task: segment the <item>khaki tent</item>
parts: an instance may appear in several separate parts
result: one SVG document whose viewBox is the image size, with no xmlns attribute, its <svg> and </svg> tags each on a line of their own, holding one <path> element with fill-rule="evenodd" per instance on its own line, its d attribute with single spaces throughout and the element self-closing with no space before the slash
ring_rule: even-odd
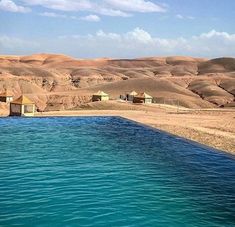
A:
<svg viewBox="0 0 235 227">
<path fill-rule="evenodd" d="M 93 94 L 92 99 L 93 102 L 98 101 L 105 101 L 109 100 L 109 95 L 102 91 L 98 91 L 97 93 Z"/>
<path fill-rule="evenodd" d="M 134 96 L 133 101 L 133 103 L 152 103 L 152 98 L 153 100 L 152 96 L 149 95 L 144 92 L 142 93 L 137 94 L 139 95 Z"/>
<path fill-rule="evenodd" d="M 133 91 L 131 92 L 126 95 L 127 100 L 129 101 L 133 101 L 134 98 L 137 94 L 137 92 Z"/>
<path fill-rule="evenodd" d="M 0 102 L 4 102 L 9 103 L 12 101 L 13 101 L 13 94 L 7 90 L 6 91 L 0 94 Z"/>
<path fill-rule="evenodd" d="M 10 105 L 10 116 L 34 116 L 35 110 L 35 103 L 25 96 L 23 95 L 17 99 L 11 102 Z"/>
</svg>

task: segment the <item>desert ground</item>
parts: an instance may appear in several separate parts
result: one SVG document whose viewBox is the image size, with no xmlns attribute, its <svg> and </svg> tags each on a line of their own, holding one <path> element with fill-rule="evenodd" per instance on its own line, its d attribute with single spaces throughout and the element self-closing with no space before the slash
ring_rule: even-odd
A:
<svg viewBox="0 0 235 227">
<path fill-rule="evenodd" d="M 106 58 L 96 59 L 76 59 L 65 55 L 45 54 L 36 54 L 29 56 L 0 56 L 0 92 L 7 88 L 14 93 L 16 97 L 23 93 L 27 95 L 34 100 L 38 108 L 42 111 L 66 110 L 78 107 L 83 104 L 89 102 L 93 93 L 102 90 L 110 95 L 110 99 L 117 99 L 120 95 L 133 90 L 137 92 L 145 92 L 154 97 L 160 102 L 167 103 L 177 102 L 182 106 L 190 108 L 213 108 L 222 106 L 226 107 L 235 106 L 234 98 L 235 92 L 235 58 L 225 58 L 209 59 L 175 56 L 177 57 L 155 57 L 131 59 L 110 59 Z"/>
<path fill-rule="evenodd" d="M 15 98 L 23 94 L 35 102 L 38 111 L 37 116 L 111 116 L 121 116 L 201 143 L 235 154 L 235 58 L 224 58 L 210 59 L 186 57 L 155 57 L 131 59 L 75 59 L 66 55 L 44 54 L 36 54 L 29 56 L 0 56 L 0 93 L 7 89 L 12 92 Z M 119 96 L 133 90 L 140 92 L 145 92 L 154 97 L 158 104 L 144 105 L 136 105 L 118 101 Z M 92 93 L 102 90 L 109 94 L 111 100 L 107 102 L 91 102 Z M 7 116 L 9 112 L 9 105 L 0 102 L 0 116 Z"/>
</svg>

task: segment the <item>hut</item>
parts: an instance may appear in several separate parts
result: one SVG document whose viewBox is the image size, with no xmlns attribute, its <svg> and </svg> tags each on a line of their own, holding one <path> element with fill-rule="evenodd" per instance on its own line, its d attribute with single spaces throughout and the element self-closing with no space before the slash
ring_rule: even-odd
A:
<svg viewBox="0 0 235 227">
<path fill-rule="evenodd" d="M 93 102 L 98 101 L 105 101 L 109 100 L 109 95 L 102 91 L 98 91 L 97 93 L 93 94 L 92 99 Z"/>
<path fill-rule="evenodd" d="M 35 103 L 25 96 L 23 95 L 21 96 L 15 100 L 11 102 L 10 103 L 10 116 L 34 116 L 35 110 Z"/>
<path fill-rule="evenodd" d="M 0 102 L 4 102 L 9 103 L 12 101 L 13 101 L 13 94 L 7 90 L 4 91 L 6 92 L 1 93 L 0 96 Z"/>
<path fill-rule="evenodd" d="M 133 101 L 134 98 L 138 93 L 134 91 L 131 92 L 126 94 L 126 97 L 127 101 Z"/>
<path fill-rule="evenodd" d="M 140 93 L 135 96 L 134 95 L 133 102 L 134 103 L 152 103 L 152 98 L 153 100 L 152 96 L 149 95 L 144 92 L 142 93 Z"/>
</svg>

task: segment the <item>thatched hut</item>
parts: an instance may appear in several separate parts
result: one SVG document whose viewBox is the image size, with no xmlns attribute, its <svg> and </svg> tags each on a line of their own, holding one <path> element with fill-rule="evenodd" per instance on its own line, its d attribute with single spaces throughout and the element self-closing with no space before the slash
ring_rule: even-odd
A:
<svg viewBox="0 0 235 227">
<path fill-rule="evenodd" d="M 9 103 L 12 101 L 13 101 L 13 94 L 7 90 L 4 91 L 6 92 L 1 93 L 0 96 L 0 102 L 4 102 Z"/>
<path fill-rule="evenodd" d="M 131 92 L 127 94 L 126 93 L 126 97 L 127 101 L 133 101 L 134 98 L 137 94 L 138 96 L 138 93 L 134 91 Z"/>
<path fill-rule="evenodd" d="M 102 91 L 98 91 L 97 93 L 93 94 L 92 99 L 93 102 L 98 101 L 105 101 L 109 100 L 109 95 Z"/>
<path fill-rule="evenodd" d="M 17 99 L 11 102 L 10 105 L 10 116 L 34 116 L 35 110 L 35 103 L 25 96 L 23 95 Z"/>
<path fill-rule="evenodd" d="M 153 97 L 149 95 L 144 92 L 142 93 L 140 93 L 135 96 L 134 95 L 133 102 L 134 103 L 152 103 L 152 101 Z"/>
</svg>

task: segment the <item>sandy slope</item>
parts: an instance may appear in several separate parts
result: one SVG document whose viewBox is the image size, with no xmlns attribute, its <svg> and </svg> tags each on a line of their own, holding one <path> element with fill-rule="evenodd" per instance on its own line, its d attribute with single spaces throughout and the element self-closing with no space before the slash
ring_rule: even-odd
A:
<svg viewBox="0 0 235 227">
<path fill-rule="evenodd" d="M 39 111 L 53 111 L 44 113 L 38 113 L 39 116 L 54 115 L 118 115 L 197 141 L 226 151 L 235 152 L 235 113 L 233 109 L 228 110 L 224 109 L 207 111 L 202 111 L 202 108 L 215 108 L 220 106 L 229 107 L 235 107 L 235 58 L 206 59 L 187 57 L 158 57 L 131 59 L 75 59 L 65 55 L 43 54 L 37 54 L 30 56 L 0 56 L 0 92 L 4 91 L 6 88 L 13 92 L 15 98 L 24 93 L 35 102 Z M 103 90 L 110 95 L 111 99 L 116 100 L 120 95 L 133 90 L 140 92 L 144 91 L 153 96 L 159 101 L 171 105 L 179 105 L 186 108 L 178 108 L 155 104 L 149 105 L 136 105 L 115 101 L 90 103 L 91 95 L 99 90 Z M 9 115 L 9 106 L 0 102 L 0 115 L 5 116 Z M 61 112 L 53 112 L 58 109 Z"/>
<path fill-rule="evenodd" d="M 36 102 L 38 108 L 42 110 L 61 110 L 75 108 L 85 103 L 89 102 L 91 94 L 99 90 L 103 90 L 111 95 L 111 98 L 116 99 L 119 95 L 131 90 L 135 90 L 138 92 L 145 91 L 151 95 L 156 97 L 160 100 L 176 99 L 183 106 L 191 108 L 209 108 L 219 106 L 230 106 L 234 105 L 235 86 L 235 58 L 206 59 L 187 57 L 158 57 L 131 59 L 110 59 L 106 58 L 98 59 L 75 59 L 71 57 L 63 55 L 47 54 L 36 54 L 29 56 L 0 56 L 0 92 L 2 92 L 6 87 L 13 91 L 16 98 L 22 93 L 26 94 Z"/>
</svg>

